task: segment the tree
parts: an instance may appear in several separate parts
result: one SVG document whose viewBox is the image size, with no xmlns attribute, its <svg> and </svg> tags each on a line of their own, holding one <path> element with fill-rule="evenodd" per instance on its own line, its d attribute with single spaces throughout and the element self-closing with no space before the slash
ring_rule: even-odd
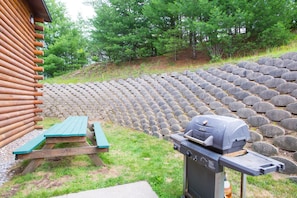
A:
<svg viewBox="0 0 297 198">
<path fill-rule="evenodd" d="M 82 30 L 64 14 L 66 13 L 65 5 L 54 0 L 47 0 L 46 2 L 49 10 L 53 19 L 52 23 L 45 23 L 44 31 L 46 36 L 45 37 L 45 50 L 44 64 L 43 66 L 45 71 L 44 72 L 45 75 L 50 77 L 60 75 L 66 72 L 79 68 L 87 63 L 86 40 L 83 36 Z"/>
<path fill-rule="evenodd" d="M 142 16 L 142 8 L 145 3 L 145 0 L 130 0 L 126 1 L 116 0 L 110 0 L 108 3 L 100 2 L 95 6 L 96 16 L 93 21 L 94 30 L 92 32 L 92 42 L 95 44 L 93 48 L 94 52 L 102 57 L 108 57 L 108 60 L 116 62 L 125 61 L 129 61 L 140 57 L 151 56 L 151 41 L 147 38 L 149 38 L 147 23 L 146 19 Z"/>
<path fill-rule="evenodd" d="M 183 23 L 184 29 L 189 31 L 190 44 L 193 46 L 197 45 L 205 49 L 207 49 L 212 59 L 219 59 L 224 56 L 232 56 L 234 53 L 242 50 L 249 51 L 254 47 L 261 48 L 271 47 L 271 43 L 278 45 L 286 42 L 290 38 L 290 34 L 289 30 L 292 19 L 295 12 L 292 8 L 294 4 L 293 1 L 283 0 L 229 0 L 231 1 L 219 0 L 210 1 L 204 0 L 195 0 L 183 1 L 179 0 L 178 5 L 183 17 Z M 279 41 L 283 39 L 283 43 Z"/>
<path fill-rule="evenodd" d="M 292 36 L 289 30 L 280 22 L 277 22 L 279 23 L 273 25 L 273 26 L 266 29 L 267 30 L 262 31 L 259 37 L 259 41 L 260 40 L 263 47 L 275 47 L 287 44 L 288 41 Z"/>
<path fill-rule="evenodd" d="M 204 28 L 205 23 L 209 18 L 209 14 L 212 7 L 212 3 L 207 0 L 192 0 L 186 1 L 180 0 L 175 3 L 177 7 L 177 12 L 179 12 L 182 17 L 182 26 L 184 30 L 183 33 L 184 38 L 189 40 L 187 41 L 188 45 L 192 48 L 192 58 L 196 59 L 197 57 L 197 45 L 198 43 L 202 43 L 207 39 L 207 35 L 205 35 L 205 26 Z"/>
<path fill-rule="evenodd" d="M 153 44 L 154 51 L 153 55 L 161 55 L 168 52 L 176 52 L 176 50 L 182 47 L 183 42 L 181 42 L 183 38 L 182 37 L 181 26 L 179 26 L 179 14 L 176 6 L 173 0 L 151 0 L 146 4 L 144 5 L 143 12 L 144 17 L 147 18 L 149 30 L 150 38 Z"/>
<path fill-rule="evenodd" d="M 129 0 L 125 1 L 117 0 L 111 0 L 107 2 L 102 0 L 87 0 L 93 4 L 96 2 L 96 13 L 97 15 L 93 21 L 94 29 L 92 33 L 93 52 L 98 56 L 107 57 L 109 61 L 126 61 L 141 57 L 159 55 L 167 53 L 172 53 L 176 56 L 178 51 L 183 48 L 192 47 L 192 57 L 197 58 L 197 49 L 202 49 L 207 50 L 211 58 L 216 60 L 228 56 L 232 56 L 237 53 L 242 53 L 251 51 L 254 49 L 264 48 L 284 44 L 291 38 L 290 34 L 290 30 L 296 27 L 296 2 L 291 0 L 211 0 L 137 0 Z"/>
</svg>

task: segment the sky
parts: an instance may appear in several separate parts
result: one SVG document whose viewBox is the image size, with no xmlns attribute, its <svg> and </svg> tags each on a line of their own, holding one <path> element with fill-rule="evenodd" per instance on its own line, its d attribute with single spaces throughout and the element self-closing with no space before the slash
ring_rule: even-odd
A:
<svg viewBox="0 0 297 198">
<path fill-rule="evenodd" d="M 58 0 L 61 2 L 65 4 L 66 6 L 67 11 L 72 20 L 76 20 L 79 12 L 83 17 L 84 19 L 91 18 L 95 15 L 94 8 L 93 10 L 92 6 L 86 5 L 82 2 L 86 0 Z"/>
</svg>

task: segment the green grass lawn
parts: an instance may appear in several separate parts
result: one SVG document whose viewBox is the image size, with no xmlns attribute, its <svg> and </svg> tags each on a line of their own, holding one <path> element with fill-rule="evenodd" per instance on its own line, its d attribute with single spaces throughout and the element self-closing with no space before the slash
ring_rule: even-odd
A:
<svg viewBox="0 0 297 198">
<path fill-rule="evenodd" d="M 0 189 L 0 197 L 49 197 L 82 191 L 146 180 L 157 194 L 161 198 L 179 198 L 182 194 L 183 172 L 183 155 L 173 149 L 173 144 L 169 141 L 158 139 L 141 132 L 119 126 L 109 123 L 102 123 L 102 127 L 107 137 L 110 144 L 110 152 L 100 154 L 101 159 L 103 159 L 105 166 L 101 167 L 97 167 L 93 165 L 91 160 L 85 155 L 45 161 L 35 172 L 24 175 L 16 174 L 12 180 L 4 184 Z M 247 197 L 296 197 L 297 185 L 288 180 L 284 174 L 269 174 L 269 175 L 247 178 L 248 183 L 247 188 Z M 226 169 L 227 174 L 233 189 L 233 197 L 239 197 L 240 193 L 240 173 Z M 45 119 L 44 124 L 45 128 L 50 126 L 58 119 Z M 21 168 L 26 163 L 23 162 Z"/>
<path fill-rule="evenodd" d="M 160 197 L 179 197 L 182 192 L 182 155 L 173 150 L 172 144 L 167 141 L 155 138 L 144 133 L 106 123 L 102 126 L 110 144 L 110 152 L 100 154 L 101 159 L 105 162 L 105 167 L 97 167 L 93 165 L 91 160 L 85 155 L 74 157 L 67 157 L 60 160 L 49 160 L 42 164 L 35 172 L 24 175 L 15 175 L 13 179 L 0 188 L 0 197 L 48 197 L 87 190 L 129 183 L 144 180 L 148 181 L 152 188 L 157 192 Z"/>
</svg>

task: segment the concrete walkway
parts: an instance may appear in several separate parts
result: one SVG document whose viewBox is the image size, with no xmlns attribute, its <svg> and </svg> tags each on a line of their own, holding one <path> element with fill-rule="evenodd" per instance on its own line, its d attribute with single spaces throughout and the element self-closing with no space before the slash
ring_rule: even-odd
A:
<svg viewBox="0 0 297 198">
<path fill-rule="evenodd" d="M 69 194 L 61 196 L 60 196 L 54 198 L 86 198 L 84 197 L 91 198 L 105 197 L 114 198 L 158 198 L 157 194 L 153 191 L 150 185 L 145 181 L 142 181 L 134 183 L 116 186 L 98 189 L 96 190 L 83 191 L 83 192 Z"/>
</svg>

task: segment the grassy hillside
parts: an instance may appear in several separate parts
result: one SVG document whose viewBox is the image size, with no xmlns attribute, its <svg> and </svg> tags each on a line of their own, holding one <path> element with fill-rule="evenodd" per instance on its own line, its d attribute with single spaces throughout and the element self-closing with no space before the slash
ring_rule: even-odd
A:
<svg viewBox="0 0 297 198">
<path fill-rule="evenodd" d="M 137 77 L 146 74 L 157 74 L 169 72 L 180 72 L 186 70 L 195 70 L 198 68 L 205 68 L 221 66 L 225 63 L 235 63 L 243 60 L 247 61 L 248 60 L 255 61 L 264 56 L 274 57 L 278 57 L 283 54 L 288 52 L 297 51 L 297 35 L 296 38 L 288 45 L 283 46 L 263 51 L 258 51 L 252 52 L 252 55 L 241 57 L 234 57 L 225 59 L 218 62 L 211 62 L 207 54 L 202 52 L 198 53 L 198 57 L 195 61 L 191 57 L 191 50 L 186 50 L 179 53 L 177 62 L 175 61 L 172 55 L 161 56 L 138 60 L 124 63 L 117 65 L 101 63 L 97 63 L 86 66 L 80 69 L 58 77 L 46 79 L 42 82 L 51 84 L 56 83 L 61 84 L 93 82 L 97 81 L 100 82 L 106 81 L 114 79 L 124 79 L 133 77 Z"/>
</svg>

